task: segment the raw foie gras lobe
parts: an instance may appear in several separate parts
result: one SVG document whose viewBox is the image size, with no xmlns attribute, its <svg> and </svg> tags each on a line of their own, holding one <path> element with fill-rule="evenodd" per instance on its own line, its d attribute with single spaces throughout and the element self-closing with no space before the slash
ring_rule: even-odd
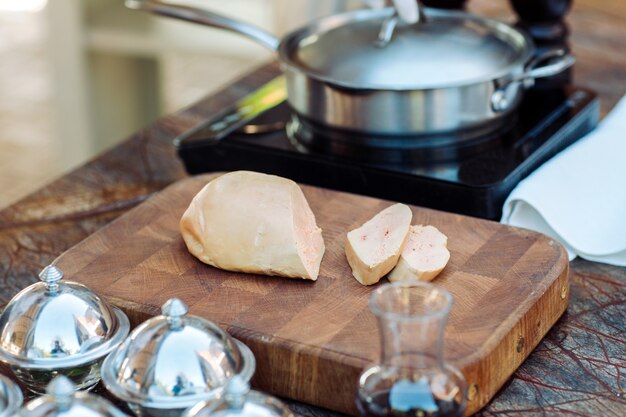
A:
<svg viewBox="0 0 626 417">
<path fill-rule="evenodd" d="M 189 252 L 203 262 L 216 267 L 227 270 L 316 280 L 325 248 L 321 230 L 316 224 L 315 218 L 301 189 L 295 182 L 281 177 L 246 171 L 236 171 L 221 176 L 208 183 L 194 198 L 180 220 L 180 230 Z"/>
<path fill-rule="evenodd" d="M 383 210 L 358 228 L 348 232 L 345 251 L 348 262 L 352 269 L 353 276 L 363 285 L 371 285 L 376 283 L 385 275 L 392 270 L 398 261 L 408 234 L 412 216 L 411 208 L 403 204 L 395 204 Z"/>
<path fill-rule="evenodd" d="M 436 277 L 445 267 L 450 258 L 450 254 L 447 248 L 447 236 L 442 233 L 436 228 L 430 225 L 426 226 L 416 225 L 418 226 L 411 226 L 407 240 L 397 265 L 389 275 L 388 277 L 391 282 L 402 281 L 413 279 L 424 281 L 430 281 Z"/>
</svg>

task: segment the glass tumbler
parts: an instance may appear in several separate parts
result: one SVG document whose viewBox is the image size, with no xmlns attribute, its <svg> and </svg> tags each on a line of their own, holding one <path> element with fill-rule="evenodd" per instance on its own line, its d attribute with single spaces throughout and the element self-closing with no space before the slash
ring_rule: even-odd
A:
<svg viewBox="0 0 626 417">
<path fill-rule="evenodd" d="M 463 375 L 454 367 L 443 361 L 443 335 L 448 316 L 453 303 L 453 296 L 446 290 L 426 282 L 409 281 L 383 285 L 371 295 L 369 305 L 377 319 L 381 340 L 381 352 L 380 361 L 363 372 L 359 379 L 356 403 L 361 416 L 430 417 L 454 417 L 463 415 L 466 401 L 466 385 Z"/>
</svg>

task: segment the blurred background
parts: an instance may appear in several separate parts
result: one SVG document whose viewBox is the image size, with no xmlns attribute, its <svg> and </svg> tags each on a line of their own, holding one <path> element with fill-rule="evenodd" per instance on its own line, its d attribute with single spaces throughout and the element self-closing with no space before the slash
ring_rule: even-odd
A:
<svg viewBox="0 0 626 417">
<path fill-rule="evenodd" d="M 85 162 L 160 116 L 180 109 L 215 91 L 272 58 L 273 54 L 255 43 L 239 36 L 222 31 L 157 17 L 124 8 L 123 0 L 0 0 L 0 209 Z M 200 6 L 258 25 L 279 36 L 317 17 L 381 0 L 170 0 Z M 583 72 L 590 64 L 605 65 L 606 59 L 623 60 L 623 50 L 610 55 L 596 49 L 597 43 L 587 42 L 592 37 L 619 39 L 620 33 L 605 33 L 619 25 L 605 26 L 597 23 L 607 19 L 624 19 L 591 0 L 576 0 L 573 6 L 585 8 L 584 18 L 572 19 L 572 40 L 575 54 L 582 53 L 587 57 L 587 67 L 577 67 L 576 72 Z M 511 22 L 516 20 L 507 0 L 472 0 L 467 2 L 469 10 Z M 587 78 L 586 86 L 616 99 L 623 94 L 623 88 L 615 88 L 615 83 Z M 620 75 L 607 73 L 609 81 Z M 607 51 L 616 48 L 607 43 Z"/>
<path fill-rule="evenodd" d="M 221 31 L 156 17 L 126 9 L 122 0 L 0 0 L 0 208 L 6 206 L 90 159 L 163 114 L 179 110 L 216 90 L 272 58 L 272 53 L 242 37 Z M 201 6 L 256 24 L 277 35 L 304 24 L 312 18 L 338 11 L 349 6 L 351 2 L 344 0 L 191 0 L 184 3 Z"/>
</svg>

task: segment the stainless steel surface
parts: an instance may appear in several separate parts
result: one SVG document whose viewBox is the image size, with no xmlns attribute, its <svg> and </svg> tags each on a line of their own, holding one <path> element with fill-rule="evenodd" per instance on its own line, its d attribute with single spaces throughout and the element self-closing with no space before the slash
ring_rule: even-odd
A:
<svg viewBox="0 0 626 417">
<path fill-rule="evenodd" d="M 251 391 L 248 383 L 240 377 L 235 374 L 228 382 L 222 395 L 210 401 L 205 401 L 198 404 L 184 412 L 181 417 L 234 417 L 238 416 L 253 417 L 293 417 L 293 414 L 282 402 L 275 398 L 264 394 L 258 391 Z"/>
<path fill-rule="evenodd" d="M 379 47 L 386 47 L 391 41 L 393 37 L 394 31 L 399 21 L 408 24 L 413 24 L 425 21 L 425 17 L 422 4 L 419 0 L 387 0 L 386 4 L 394 5 L 395 11 L 392 15 L 385 18 L 378 33 L 377 41 L 374 43 Z"/>
<path fill-rule="evenodd" d="M 85 354 L 110 339 L 117 328 L 117 320 L 111 308 L 102 299 L 82 285 L 75 283 L 58 283 L 63 274 L 55 267 L 46 267 L 40 275 L 42 281 L 23 290 L 10 301 L 0 318 L 0 326 L 2 330 L 0 337 L 0 345 L 2 356 L 11 357 L 26 364 L 44 366 L 52 360 L 57 364 L 65 364 L 72 356 Z"/>
<path fill-rule="evenodd" d="M 0 417 L 14 417 L 15 413 L 20 407 L 22 405 L 23 397 L 21 390 L 13 381 L 5 376 L 0 374 Z"/>
<path fill-rule="evenodd" d="M 0 360 L 10 365 L 16 375 L 33 391 L 41 393 L 55 372 L 73 374 L 75 382 L 80 389 L 93 385 L 99 380 L 99 366 L 103 358 L 123 341 L 129 331 L 130 326 L 127 317 L 119 309 L 110 306 L 96 294 L 81 284 L 61 281 L 64 274 L 55 266 L 51 265 L 43 270 L 40 275 L 41 282 L 31 285 L 16 295 L 8 304 L 0 317 Z"/>
<path fill-rule="evenodd" d="M 437 133 L 478 127 L 495 121 L 507 113 L 498 114 L 492 110 L 490 100 L 496 88 L 493 82 L 476 83 L 461 87 L 410 91 L 367 91 L 360 95 L 328 83 L 317 81 L 297 71 L 292 72 L 286 68 L 290 105 L 299 114 L 310 120 L 329 127 L 357 131 L 361 133 L 373 133 L 385 135 L 427 135 Z M 510 110 L 521 100 L 520 84 L 513 84 L 508 91 L 511 93 Z"/>
<path fill-rule="evenodd" d="M 425 21 L 415 25 L 397 24 L 394 30 L 393 8 L 359 10 L 323 18 L 285 36 L 278 46 L 278 52 L 287 80 L 288 102 L 297 113 L 310 120 L 329 127 L 379 135 L 429 135 L 488 126 L 497 127 L 500 121 L 514 110 L 519 103 L 529 75 L 525 69 L 534 53 L 532 41 L 524 32 L 503 23 L 458 11 L 424 9 Z M 159 10 L 142 8 L 173 17 L 199 22 L 203 12 L 189 8 L 184 9 L 195 17 L 182 16 L 168 5 L 153 1 L 138 4 L 159 4 Z M 393 33 L 392 39 L 383 48 L 378 44 L 382 26 L 383 41 Z M 532 76 L 547 76 L 549 71 L 535 71 Z M 204 23 L 215 26 L 213 19 L 206 19 Z M 238 31 L 235 25 L 229 24 L 227 29 Z"/>
<path fill-rule="evenodd" d="M 497 77 L 516 77 L 524 72 L 524 65 L 532 55 L 533 45 L 526 35 L 504 24 L 458 12 L 425 10 L 429 23 L 415 27 L 405 26 L 397 29 L 392 42 L 384 48 L 377 47 L 367 40 L 385 17 L 392 15 L 388 10 L 368 10 L 336 16 L 334 20 L 323 20 L 289 35 L 279 47 L 287 80 L 289 103 L 299 114 L 317 123 L 335 128 L 381 134 L 430 134 L 472 128 L 495 121 L 507 115 L 521 101 L 521 83 L 514 83 L 506 90 L 508 107 L 496 112 L 492 107 L 491 98 L 497 88 Z M 368 63 L 369 51 L 382 51 L 384 55 L 374 64 Z M 314 52 L 327 50 L 332 44 L 352 45 L 356 43 L 356 48 L 335 48 L 326 54 Z M 307 39 L 322 34 L 309 49 Z"/>
<path fill-rule="evenodd" d="M 492 95 L 491 99 L 492 109 L 496 112 L 503 112 L 509 110 L 512 105 L 512 100 L 516 98 L 515 94 L 510 92 L 511 89 L 520 84 L 525 88 L 529 88 L 533 86 L 536 79 L 558 75 L 572 66 L 576 61 L 574 57 L 563 50 L 558 49 L 548 51 L 537 57 L 527 64 L 524 71 L 520 74 L 505 80 L 499 82 L 497 88 Z M 547 64 L 542 64 L 547 61 Z"/>
<path fill-rule="evenodd" d="M 573 66 L 576 61 L 575 57 L 569 54 L 565 51 L 561 49 L 547 51 L 537 57 L 532 59 L 526 66 L 525 70 L 522 74 L 507 80 L 499 86 L 504 88 L 513 83 L 523 83 L 525 87 L 531 87 L 536 79 L 558 75 L 567 69 Z"/>
<path fill-rule="evenodd" d="M 238 33 L 247 37 L 272 50 L 276 50 L 279 43 L 278 38 L 262 29 L 250 24 L 207 11 L 182 5 L 150 0 L 126 0 L 125 5 L 129 8 L 137 10 L 143 10 L 160 15 L 223 29 Z"/>
<path fill-rule="evenodd" d="M 129 336 L 103 363 L 102 378 L 107 389 L 118 398 L 129 403 L 134 410 L 145 415 L 160 415 L 180 413 L 190 406 L 219 394 L 228 380 L 235 375 L 240 375 L 246 382 L 252 377 L 255 367 L 254 357 L 247 347 L 234 339 L 212 322 L 196 316 L 187 315 L 187 307 L 179 299 L 171 299 L 162 306 L 162 315 L 149 319 L 133 330 Z"/>
<path fill-rule="evenodd" d="M 108 401 L 103 398 L 84 392 L 75 392 L 76 388 L 69 379 L 63 376 L 58 376 L 47 386 L 46 395 L 35 399 L 26 404 L 20 412 L 19 417 L 128 417 L 127 415 L 116 408 Z"/>
<path fill-rule="evenodd" d="M 387 46 L 391 41 L 395 29 L 398 23 L 398 18 L 395 14 L 385 18 L 382 23 L 375 44 L 378 47 L 383 48 Z"/>
</svg>

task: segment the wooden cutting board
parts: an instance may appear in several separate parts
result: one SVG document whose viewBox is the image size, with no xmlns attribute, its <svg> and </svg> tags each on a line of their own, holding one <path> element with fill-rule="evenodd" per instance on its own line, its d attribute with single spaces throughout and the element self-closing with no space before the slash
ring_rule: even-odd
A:
<svg viewBox="0 0 626 417">
<path fill-rule="evenodd" d="M 346 232 L 359 226 L 391 202 L 307 186 L 302 187 L 324 235 L 326 249 L 317 282 L 227 272 L 202 264 L 188 253 L 178 231 L 179 219 L 194 195 L 217 174 L 182 179 L 66 252 L 58 264 L 69 280 L 82 282 L 124 310 L 135 324 L 160 313 L 160 307 L 168 298 L 178 297 L 190 306 L 190 312 L 216 322 L 251 348 L 258 360 L 253 386 L 273 394 L 355 415 L 354 397 L 358 374 L 379 356 L 379 338 L 375 319 L 367 307 L 368 295 L 378 286 L 362 287 L 352 276 L 344 254 Z M 567 255 L 560 245 L 544 235 L 483 220 L 413 206 L 413 224 L 432 224 L 447 235 L 452 259 L 434 283 L 448 289 L 456 298 L 445 333 L 445 357 L 462 370 L 468 382 L 468 415 L 484 406 L 522 362 L 566 309 L 569 297 Z"/>
</svg>

